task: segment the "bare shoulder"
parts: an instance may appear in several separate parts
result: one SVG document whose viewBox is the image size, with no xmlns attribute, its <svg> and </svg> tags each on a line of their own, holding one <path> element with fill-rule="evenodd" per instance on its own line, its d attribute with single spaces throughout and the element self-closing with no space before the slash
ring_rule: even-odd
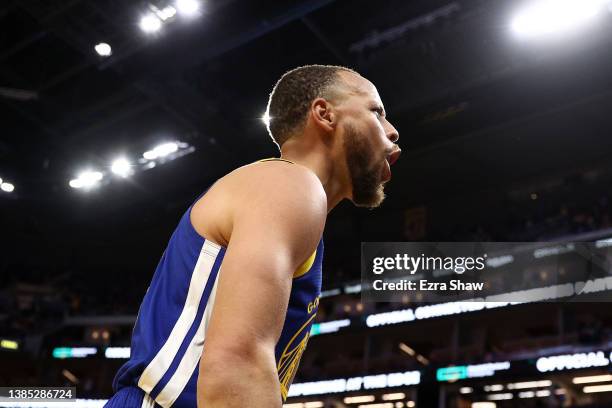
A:
<svg viewBox="0 0 612 408">
<path fill-rule="evenodd" d="M 235 178 L 232 182 L 234 193 L 241 197 L 237 202 L 237 210 L 241 212 L 245 211 L 258 210 L 259 204 L 279 214 L 287 216 L 286 212 L 293 212 L 307 218 L 303 221 L 313 222 L 319 219 L 325 220 L 327 212 L 327 201 L 325 192 L 317 176 L 309 169 L 300 165 L 279 161 L 257 162 L 241 168 L 231 175 Z"/>
<path fill-rule="evenodd" d="M 326 196 L 320 181 L 317 177 L 310 169 L 298 164 L 294 164 L 282 161 L 267 161 L 254 163 L 240 168 L 229 176 L 233 175 L 239 188 L 243 189 L 251 193 L 253 189 L 261 190 L 268 194 L 283 194 L 304 199 L 321 200 L 326 202 Z"/>
<path fill-rule="evenodd" d="M 309 169 L 301 165 L 280 161 L 258 162 L 238 168 L 219 180 L 202 199 L 197 202 L 192 212 L 192 222 L 199 233 L 210 238 L 223 245 L 227 245 L 232 234 L 234 223 L 238 217 L 264 217 L 271 214 L 288 222 L 295 217 L 319 230 L 323 228 L 327 213 L 327 200 L 325 192 L 317 176 Z"/>
</svg>

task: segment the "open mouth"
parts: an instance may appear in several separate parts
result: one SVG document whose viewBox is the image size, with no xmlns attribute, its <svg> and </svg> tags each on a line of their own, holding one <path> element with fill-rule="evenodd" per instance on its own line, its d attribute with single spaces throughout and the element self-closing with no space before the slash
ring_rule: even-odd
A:
<svg viewBox="0 0 612 408">
<path fill-rule="evenodd" d="M 392 165 L 398 160 L 401 153 L 401 148 L 400 150 L 399 148 L 395 150 L 387 156 L 387 161 L 391 167 L 391 165 Z"/>
<path fill-rule="evenodd" d="M 383 174 L 383 181 L 386 182 L 390 180 L 392 175 L 391 168 L 391 167 L 398 159 L 401 153 L 401 151 L 399 148 L 387 155 L 385 162 L 385 166 Z"/>
</svg>

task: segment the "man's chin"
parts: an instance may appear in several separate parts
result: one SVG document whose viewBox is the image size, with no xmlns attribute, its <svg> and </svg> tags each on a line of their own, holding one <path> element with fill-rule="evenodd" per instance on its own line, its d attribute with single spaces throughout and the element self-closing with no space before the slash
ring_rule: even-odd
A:
<svg viewBox="0 0 612 408">
<path fill-rule="evenodd" d="M 376 190 L 371 192 L 358 194 L 353 196 L 351 200 L 355 206 L 364 208 L 368 208 L 372 209 L 380 206 L 386 197 L 384 191 L 384 183 L 378 186 Z"/>
</svg>

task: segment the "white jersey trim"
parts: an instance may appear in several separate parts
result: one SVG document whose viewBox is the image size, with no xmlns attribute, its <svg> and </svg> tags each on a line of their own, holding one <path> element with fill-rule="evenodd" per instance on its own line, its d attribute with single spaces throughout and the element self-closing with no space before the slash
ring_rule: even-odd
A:
<svg viewBox="0 0 612 408">
<path fill-rule="evenodd" d="M 194 371 L 196 370 L 202 354 L 206 332 L 212 315 L 216 292 L 219 279 L 219 274 L 217 274 L 216 279 L 208 300 L 203 317 L 197 330 L 175 372 L 162 391 L 156 396 L 156 402 L 163 407 L 170 406 L 176 401 L 186 386 Z"/>
<path fill-rule="evenodd" d="M 143 389 L 147 394 L 151 392 L 169 368 L 197 316 L 198 308 L 207 283 L 213 268 L 221 247 L 213 242 L 205 241 L 203 245 L 193 271 L 185 303 L 181 313 L 165 343 L 144 370 L 140 377 L 138 384 L 139 388 Z"/>
<path fill-rule="evenodd" d="M 147 394 L 145 394 L 142 401 L 141 408 L 154 408 L 155 406 L 155 401 Z"/>
</svg>

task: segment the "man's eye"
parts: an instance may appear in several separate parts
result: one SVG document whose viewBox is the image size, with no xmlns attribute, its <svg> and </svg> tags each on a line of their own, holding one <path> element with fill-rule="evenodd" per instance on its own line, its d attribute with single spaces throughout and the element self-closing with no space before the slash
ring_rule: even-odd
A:
<svg viewBox="0 0 612 408">
<path fill-rule="evenodd" d="M 376 108 L 372 109 L 379 117 L 382 116 L 382 109 L 380 108 Z"/>
</svg>

